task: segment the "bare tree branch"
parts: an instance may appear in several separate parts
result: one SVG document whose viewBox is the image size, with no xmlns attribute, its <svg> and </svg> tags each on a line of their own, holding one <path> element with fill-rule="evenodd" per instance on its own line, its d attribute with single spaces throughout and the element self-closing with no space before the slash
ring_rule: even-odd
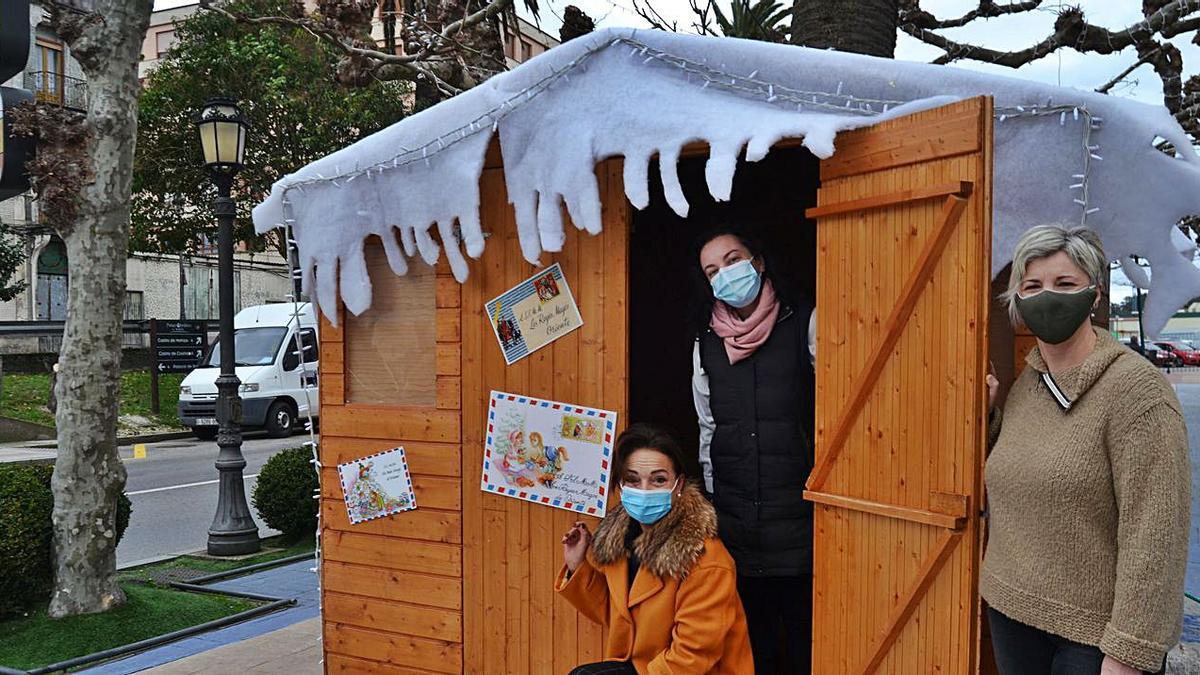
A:
<svg viewBox="0 0 1200 675">
<path fill-rule="evenodd" d="M 900 4 L 900 22 L 909 23 L 920 28 L 933 30 L 960 27 L 972 22 L 980 18 L 992 18 L 1012 14 L 1027 12 L 1038 8 L 1045 0 L 1030 0 L 999 5 L 991 0 L 980 0 L 978 7 L 957 18 L 943 20 L 924 10 L 919 5 L 919 0 L 903 0 Z"/>
<path fill-rule="evenodd" d="M 446 25 L 439 31 L 429 30 L 427 23 L 419 42 L 423 46 L 412 54 L 396 54 L 365 46 L 362 42 L 346 35 L 329 22 L 310 17 L 266 16 L 248 16 L 228 11 L 211 0 L 200 0 L 200 7 L 218 13 L 234 21 L 254 25 L 277 25 L 303 29 L 319 40 L 337 49 L 359 65 L 370 76 L 382 79 L 415 81 L 420 78 L 427 78 L 450 96 L 464 88 L 450 83 L 449 68 L 461 60 L 454 55 L 464 47 L 456 38 L 465 30 L 496 18 L 511 8 L 513 0 L 491 0 L 483 8 L 462 17 Z M 396 12 L 401 17 L 408 16 L 402 12 Z"/>
<path fill-rule="evenodd" d="M 1149 61 L 1157 51 L 1157 47 L 1156 49 L 1144 55 L 1105 84 L 1094 90 L 1099 93 L 1107 93 L 1116 85 L 1122 81 L 1135 70 Z"/>
<path fill-rule="evenodd" d="M 1140 21 L 1121 31 L 1116 32 L 1090 24 L 1084 18 L 1082 11 L 1072 6 L 1060 12 L 1053 32 L 1037 44 L 1019 51 L 1002 51 L 952 40 L 908 20 L 901 22 L 900 28 L 910 35 L 947 52 L 933 62 L 942 64 L 966 58 L 1015 68 L 1043 57 L 1065 47 L 1070 47 L 1082 52 L 1113 53 L 1133 45 L 1150 41 L 1154 36 L 1179 23 L 1186 17 L 1200 10 L 1200 0 L 1172 0 Z"/>
<path fill-rule="evenodd" d="M 647 0 L 633 0 L 633 10 L 654 29 L 661 30 L 668 32 L 678 32 L 678 26 L 677 22 L 668 20 Z"/>
</svg>

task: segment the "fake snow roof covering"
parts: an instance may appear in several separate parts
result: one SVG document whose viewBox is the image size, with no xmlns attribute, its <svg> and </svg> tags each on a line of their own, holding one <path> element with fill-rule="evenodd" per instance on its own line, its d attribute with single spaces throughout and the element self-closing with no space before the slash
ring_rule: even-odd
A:
<svg viewBox="0 0 1200 675">
<path fill-rule="evenodd" d="M 490 136 L 498 130 L 503 151 L 508 196 L 514 204 L 523 255 L 536 264 L 542 251 L 559 251 L 565 239 L 559 203 L 566 203 L 573 223 L 593 234 L 601 229 L 601 207 L 593 167 L 601 159 L 624 155 L 625 191 L 634 207 L 648 204 L 648 162 L 658 153 L 667 202 L 682 216 L 689 210 L 674 169 L 681 147 L 705 140 L 712 150 L 705 169 L 708 189 L 717 200 L 728 200 L 738 155 L 744 147 L 747 161 L 760 160 L 778 139 L 797 136 L 819 158 L 832 156 L 836 133 L 982 93 L 996 100 L 993 275 L 1005 266 L 1022 231 L 1039 223 L 1086 224 L 1100 233 L 1110 258 L 1123 261 L 1132 281 L 1150 289 L 1144 322 L 1155 335 L 1175 310 L 1200 294 L 1200 272 L 1189 262 L 1194 251 L 1174 225 L 1185 215 L 1200 213 L 1200 159 L 1167 109 L 1098 94 L 946 67 L 734 39 L 711 38 L 635 29 L 607 29 L 573 40 L 452 99 L 406 119 L 281 179 L 253 214 L 257 232 L 291 224 L 299 248 L 304 287 L 332 321 L 338 290 L 348 309 L 358 315 L 371 305 L 371 287 L 364 260 L 364 238 L 380 234 L 394 273 L 407 273 L 406 258 L 417 254 L 433 265 L 441 248 L 428 234 L 435 225 L 456 278 L 463 282 L 469 270 L 459 244 L 474 258 L 482 254 L 479 181 Z M 1151 147 L 1160 138 L 1183 150 L 1181 159 L 1172 158 Z M 1128 263 L 1131 254 L 1148 259 L 1153 275 Z M 400 245 L 389 230 L 399 229 Z"/>
</svg>

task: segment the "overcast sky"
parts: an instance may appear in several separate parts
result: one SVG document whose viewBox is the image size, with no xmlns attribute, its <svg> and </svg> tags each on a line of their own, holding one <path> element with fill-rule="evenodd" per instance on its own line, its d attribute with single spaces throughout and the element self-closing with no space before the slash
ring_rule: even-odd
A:
<svg viewBox="0 0 1200 675">
<path fill-rule="evenodd" d="M 1067 48 L 1017 70 L 961 60 L 956 67 L 1004 73 L 1055 84 L 1093 89 L 1108 81 L 1136 59 L 1133 48 L 1114 55 L 1081 54 Z M 1042 8 L 1033 12 L 987 20 L 978 20 L 965 27 L 942 32 L 951 39 L 1001 49 L 1020 49 L 1033 45 L 1052 31 L 1057 9 L 1067 3 L 1047 2 Z M 647 24 L 633 10 L 633 0 L 539 0 L 541 11 L 537 20 L 546 32 L 557 35 L 562 9 L 569 4 L 577 5 L 597 21 L 599 27 L 631 26 L 644 28 Z M 1080 6 L 1091 22 L 1115 30 L 1124 29 L 1141 18 L 1141 0 L 1074 0 L 1071 4 Z M 1161 102 L 1161 84 L 1148 64 L 1135 71 L 1113 94 L 1156 103 Z M 679 29 L 691 32 L 692 14 L 687 0 L 651 0 L 651 4 L 663 15 L 678 22 Z M 940 51 L 900 33 L 895 58 L 927 62 L 938 56 Z M 977 6 L 977 0 L 922 0 L 921 6 L 940 18 L 956 17 Z M 1200 49 L 1190 43 L 1191 34 L 1172 40 L 1183 52 L 1187 74 L 1200 71 Z M 196 0 L 155 0 L 155 10 L 194 4 Z M 514 0 L 520 8 L 524 0 Z M 522 14 L 533 20 L 522 8 Z M 720 0 L 726 7 L 729 0 Z"/>
<path fill-rule="evenodd" d="M 1132 47 L 1111 55 L 1082 54 L 1070 49 L 1064 49 L 1016 70 L 969 61 L 959 61 L 955 67 L 1008 74 L 1039 81 L 1084 89 L 1094 89 L 1104 84 L 1137 59 Z M 1048 2 L 1037 11 L 987 20 L 978 20 L 965 27 L 943 31 L 944 35 L 957 41 L 981 45 L 996 49 L 1017 50 L 1031 46 L 1052 32 L 1057 9 L 1066 3 Z M 646 23 L 633 9 L 633 0 L 539 0 L 540 14 L 536 21 L 548 32 L 556 36 L 564 6 L 575 4 L 595 20 L 598 27 L 646 27 Z M 1075 0 L 1069 4 L 1080 6 L 1090 22 L 1114 30 L 1121 30 L 1141 19 L 1141 0 Z M 1162 102 L 1161 83 L 1149 65 L 1143 65 L 1109 93 L 1157 104 Z M 666 18 L 677 21 L 680 30 L 690 32 L 693 16 L 687 0 L 651 0 L 651 4 Z M 931 61 L 942 52 L 900 33 L 895 58 L 916 61 Z M 921 7 L 941 18 L 956 17 L 979 5 L 977 0 L 922 0 Z M 1183 53 L 1186 77 L 1200 71 L 1200 48 L 1191 45 L 1189 33 L 1171 40 Z M 155 10 L 194 4 L 196 0 L 155 0 Z M 1115 300 L 1132 292 L 1114 284 L 1113 293 Z M 1117 271 L 1113 282 L 1124 283 L 1124 277 Z M 521 14 L 532 20 L 536 20 L 522 9 Z M 719 0 L 723 6 L 728 6 L 728 0 Z M 520 8 L 524 0 L 514 0 Z"/>
</svg>

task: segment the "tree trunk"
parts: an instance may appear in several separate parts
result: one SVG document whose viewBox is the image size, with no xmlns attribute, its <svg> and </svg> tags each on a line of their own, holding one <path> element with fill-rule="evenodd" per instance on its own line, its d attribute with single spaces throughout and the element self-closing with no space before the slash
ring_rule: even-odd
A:
<svg viewBox="0 0 1200 675">
<path fill-rule="evenodd" d="M 898 0 L 793 0 L 793 20 L 791 38 L 793 44 L 822 49 L 832 48 L 841 51 L 893 58 L 897 35 Z"/>
<path fill-rule="evenodd" d="M 130 198 L 139 88 L 137 66 L 152 4 L 143 0 L 98 0 L 83 8 L 89 14 L 59 14 L 54 17 L 55 27 L 79 59 L 88 83 L 86 147 L 75 149 L 86 176 L 78 192 L 72 222 L 55 223 L 66 245 L 70 278 L 66 325 L 59 362 L 57 424 L 58 454 L 53 477 L 55 582 L 49 613 L 54 618 L 105 611 L 125 601 L 115 576 L 116 508 L 127 475 L 117 452 L 116 435 L 120 378 L 121 326 L 130 217 Z"/>
</svg>

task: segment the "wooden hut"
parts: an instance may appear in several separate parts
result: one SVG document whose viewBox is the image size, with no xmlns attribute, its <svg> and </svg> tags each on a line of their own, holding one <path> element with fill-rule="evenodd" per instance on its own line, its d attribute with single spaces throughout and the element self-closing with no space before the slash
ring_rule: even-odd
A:
<svg viewBox="0 0 1200 675">
<path fill-rule="evenodd" d="M 981 668 L 981 609 L 977 589 L 983 535 L 981 517 L 986 408 L 984 380 L 991 359 L 1003 374 L 1014 371 L 1014 340 L 993 302 L 993 99 L 967 98 L 835 135 L 836 152 L 822 160 L 783 133 L 757 162 L 739 161 L 729 204 L 720 206 L 704 195 L 705 161 L 724 149 L 701 142 L 683 145 L 677 158 L 660 149 L 693 207 L 686 219 L 669 209 L 670 196 L 653 190 L 640 211 L 630 204 L 627 159 L 607 156 L 594 165 L 601 220 L 591 233 L 566 226 L 562 240 L 538 259 L 540 267 L 559 262 L 584 320 L 582 327 L 508 366 L 483 306 L 536 271 L 510 194 L 512 161 L 526 149 L 505 147 L 505 133 L 486 135 L 478 186 L 479 229 L 488 244 L 463 276 L 452 254 L 431 265 L 412 258 L 404 276 L 395 275 L 396 231 L 365 232 L 361 264 L 369 278 L 371 300 L 366 308 L 344 271 L 359 264 L 344 256 L 334 261 L 333 290 L 322 295 L 322 260 L 315 271 L 321 305 L 321 573 L 325 672 L 558 674 L 602 656 L 603 631 L 554 594 L 551 583 L 561 563 L 560 536 L 580 515 L 480 490 L 490 391 L 497 390 L 616 411 L 622 429 L 631 419 L 671 425 L 695 446 L 690 395 L 690 338 L 686 314 L 689 229 L 700 219 L 741 218 L 758 227 L 798 288 L 812 295 L 817 307 L 817 461 L 804 494 L 815 506 L 814 673 L 975 673 Z M 335 465 L 398 446 L 405 449 L 419 508 L 351 525 Z M 284 210 L 280 214 L 255 212 L 261 229 L 283 221 L 327 236 L 333 229 Z M 440 227 L 439 244 L 461 233 Z M 537 68 L 538 59 L 508 75 Z"/>
</svg>

